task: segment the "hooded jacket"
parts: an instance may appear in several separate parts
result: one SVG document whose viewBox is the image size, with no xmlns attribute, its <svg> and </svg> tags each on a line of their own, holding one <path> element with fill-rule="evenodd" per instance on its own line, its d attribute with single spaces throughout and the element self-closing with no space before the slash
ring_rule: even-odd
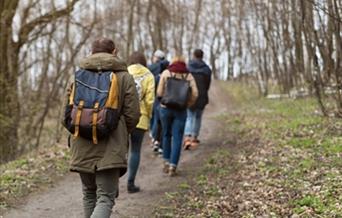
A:
<svg viewBox="0 0 342 218">
<path fill-rule="evenodd" d="M 119 88 L 119 110 L 121 114 L 117 128 L 114 130 L 108 138 L 101 140 L 95 145 L 89 140 L 79 137 L 71 139 L 71 163 L 70 170 L 78 172 L 91 173 L 98 171 L 115 168 L 119 168 L 122 176 L 126 172 L 127 166 L 127 157 L 129 142 L 128 134 L 135 128 L 140 116 L 139 102 L 134 80 L 132 76 L 128 73 L 126 64 L 111 54 L 103 53 L 97 53 L 87 57 L 80 61 L 80 68 L 94 71 L 103 70 L 111 70 L 117 75 Z"/>
<path fill-rule="evenodd" d="M 163 59 L 158 61 L 157 62 L 152 64 L 148 66 L 149 70 L 151 71 L 155 78 L 159 77 L 160 74 L 169 66 L 169 62 L 167 60 Z"/>
<path fill-rule="evenodd" d="M 207 64 L 202 60 L 190 60 L 188 64 L 188 68 L 194 78 L 195 79 L 198 90 L 198 97 L 196 101 L 190 108 L 192 110 L 198 109 L 203 110 L 205 107 L 209 102 L 208 92 L 210 87 L 211 81 L 211 74 L 212 74 L 211 70 Z"/>
<path fill-rule="evenodd" d="M 141 114 L 139 122 L 137 126 L 137 128 L 145 130 L 149 129 L 150 120 L 152 116 L 152 111 L 155 95 L 155 87 L 153 74 L 149 71 L 149 69 L 140 64 L 133 64 L 135 65 L 130 65 L 128 68 L 128 72 L 132 75 L 135 81 L 136 86 L 139 97 L 140 107 L 140 112 Z"/>
</svg>

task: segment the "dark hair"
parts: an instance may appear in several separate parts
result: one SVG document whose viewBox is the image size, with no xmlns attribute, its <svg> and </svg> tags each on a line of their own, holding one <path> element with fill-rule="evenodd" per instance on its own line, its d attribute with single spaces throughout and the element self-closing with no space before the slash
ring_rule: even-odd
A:
<svg viewBox="0 0 342 218">
<path fill-rule="evenodd" d="M 97 38 L 92 44 L 92 52 L 93 54 L 103 52 L 107 53 L 111 53 L 113 52 L 115 48 L 115 44 L 114 44 L 113 40 L 106 38 Z"/>
<path fill-rule="evenodd" d="M 204 55 L 203 51 L 200 49 L 195 49 L 193 53 L 193 56 L 198 59 L 203 59 L 203 55 Z"/>
<path fill-rule="evenodd" d="M 128 63 L 129 65 L 136 64 L 140 64 L 146 67 L 147 66 L 147 62 L 145 57 L 143 53 L 136 51 L 132 53 L 128 59 Z"/>
</svg>

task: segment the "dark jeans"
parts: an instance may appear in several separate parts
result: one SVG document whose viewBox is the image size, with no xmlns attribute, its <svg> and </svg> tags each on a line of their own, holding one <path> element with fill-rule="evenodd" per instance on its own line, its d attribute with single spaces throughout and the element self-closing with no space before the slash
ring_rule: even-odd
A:
<svg viewBox="0 0 342 218">
<path fill-rule="evenodd" d="M 109 218 L 112 212 L 112 209 L 114 205 L 114 200 L 118 190 L 118 185 L 120 173 L 120 169 L 110 169 L 108 170 L 98 171 L 94 173 L 80 173 L 81 180 L 82 184 L 83 197 L 84 217 L 87 218 Z"/>
<path fill-rule="evenodd" d="M 160 105 L 158 101 L 157 104 L 154 105 L 154 115 L 152 121 L 151 130 L 153 139 L 159 141 L 159 147 L 162 148 L 162 126 L 160 116 Z"/>
<path fill-rule="evenodd" d="M 159 110 L 158 108 L 160 104 L 158 100 L 159 99 L 155 99 L 155 100 L 153 104 L 152 115 L 150 122 L 150 131 L 153 131 L 153 126 L 155 122 L 156 116 L 159 117 Z"/>
<path fill-rule="evenodd" d="M 173 166 L 177 166 L 180 158 L 185 123 L 187 114 L 185 110 L 176 110 L 160 107 L 160 113 L 163 131 L 163 156 L 164 160 L 168 162 Z"/>
<path fill-rule="evenodd" d="M 133 131 L 131 134 L 131 143 L 129 151 L 128 168 L 128 183 L 134 184 L 135 179 L 138 169 L 140 161 L 140 158 L 141 148 L 144 136 L 145 130 L 137 128 L 133 130 Z"/>
</svg>

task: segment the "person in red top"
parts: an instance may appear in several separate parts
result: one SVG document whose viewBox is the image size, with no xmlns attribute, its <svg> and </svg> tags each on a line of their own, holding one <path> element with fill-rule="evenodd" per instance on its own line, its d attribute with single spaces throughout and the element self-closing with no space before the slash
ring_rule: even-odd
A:
<svg viewBox="0 0 342 218">
<path fill-rule="evenodd" d="M 164 162 L 163 171 L 171 176 L 176 175 L 176 170 L 180 157 L 183 138 L 185 123 L 187 114 L 186 107 L 183 109 L 177 109 L 171 108 L 165 105 L 162 99 L 161 104 L 160 113 L 163 135 L 162 139 L 163 149 L 163 156 Z M 187 106 L 189 107 L 194 104 L 198 96 L 198 92 L 195 81 L 193 77 L 189 72 L 186 66 L 184 58 L 180 57 L 175 57 L 172 61 L 170 65 L 167 70 L 163 71 L 160 80 L 157 90 L 157 95 L 161 100 L 166 92 L 166 86 L 168 78 L 173 77 L 180 79 L 185 79 L 189 82 L 191 91 L 189 92 L 191 93 L 187 101 Z"/>
</svg>

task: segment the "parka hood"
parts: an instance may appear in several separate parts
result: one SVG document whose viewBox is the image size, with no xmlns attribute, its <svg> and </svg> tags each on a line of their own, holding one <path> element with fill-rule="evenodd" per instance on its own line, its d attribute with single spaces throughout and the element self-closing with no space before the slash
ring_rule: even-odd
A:
<svg viewBox="0 0 342 218">
<path fill-rule="evenodd" d="M 188 64 L 188 68 L 191 73 L 195 73 L 207 75 L 211 76 L 211 71 L 209 67 L 204 61 L 200 60 L 190 60 Z"/>
<path fill-rule="evenodd" d="M 144 66 L 140 64 L 135 64 L 128 66 L 128 68 L 127 68 L 129 73 L 134 76 L 141 76 L 149 72 L 150 72 L 149 69 Z"/>
<path fill-rule="evenodd" d="M 148 66 L 149 70 L 152 72 L 155 77 L 162 73 L 169 65 L 169 62 L 167 60 L 163 59 L 164 60 L 159 60 L 159 61 Z"/>
<path fill-rule="evenodd" d="M 127 71 L 127 67 L 126 63 L 113 55 L 108 53 L 96 53 L 84 58 L 80 61 L 79 66 L 80 68 L 90 70 L 96 71 L 103 70 L 103 71 L 108 70 L 117 71 L 115 72 L 122 71 Z"/>
</svg>

